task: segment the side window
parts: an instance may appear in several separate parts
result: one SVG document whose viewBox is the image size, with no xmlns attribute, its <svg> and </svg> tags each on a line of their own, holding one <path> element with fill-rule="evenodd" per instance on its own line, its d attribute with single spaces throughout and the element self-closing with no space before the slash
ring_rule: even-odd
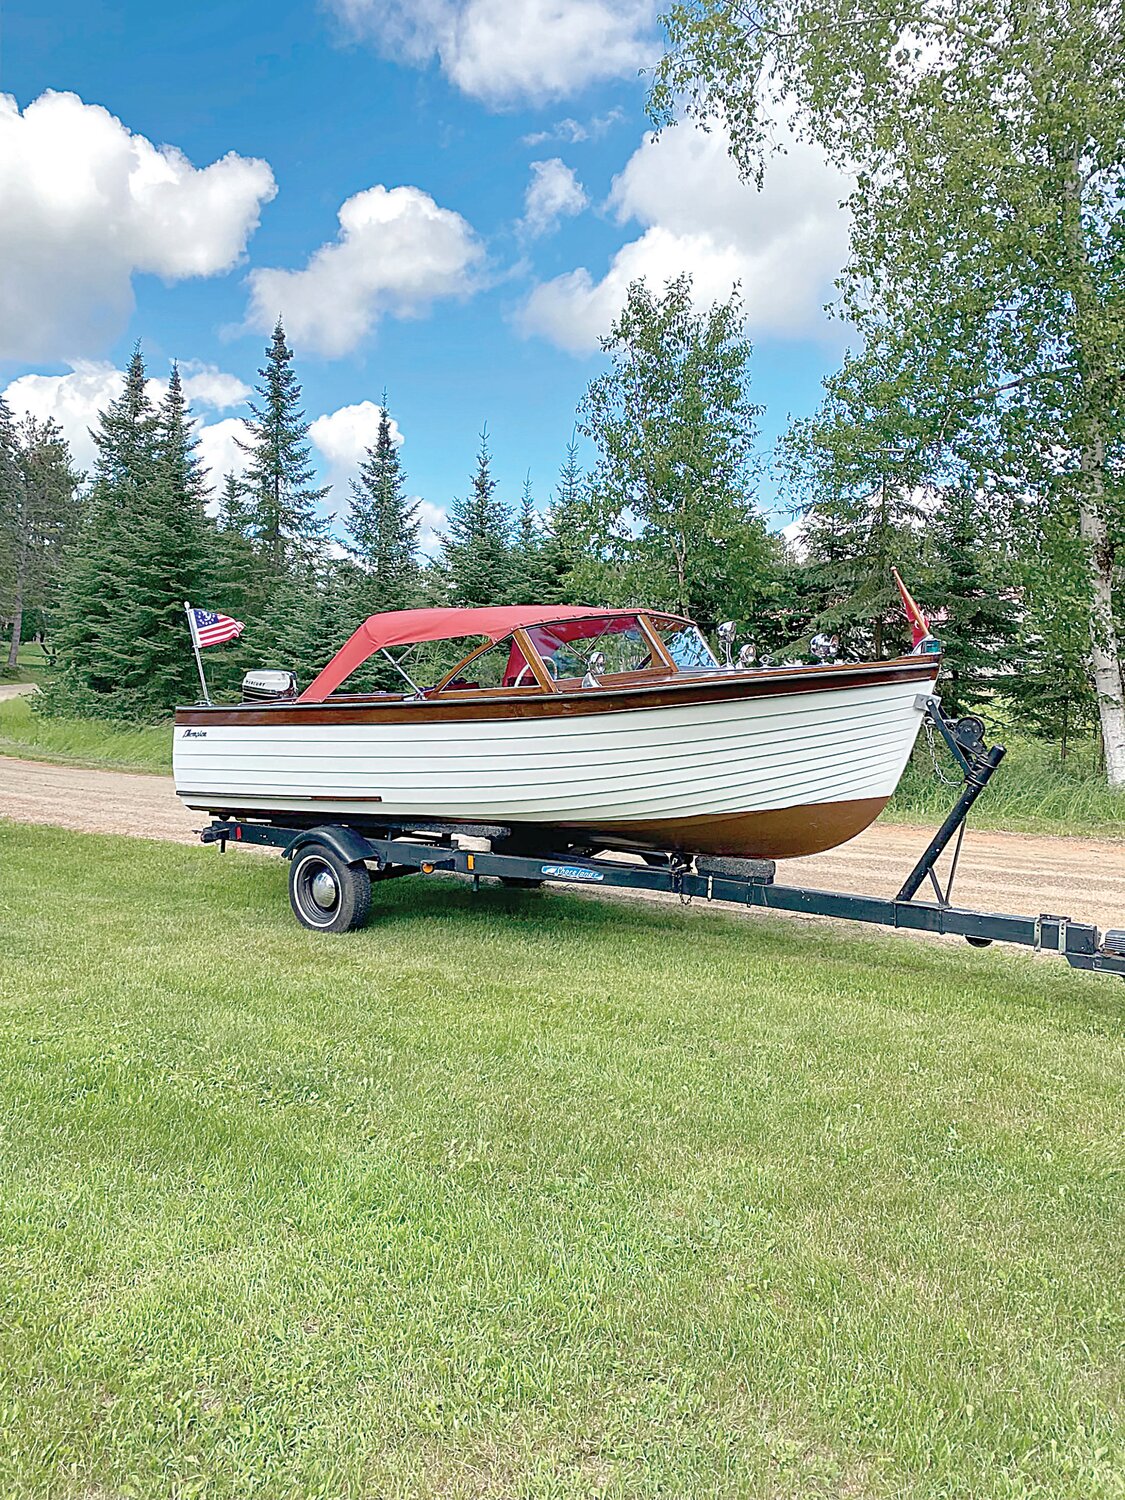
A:
<svg viewBox="0 0 1125 1500">
<path fill-rule="evenodd" d="M 641 670 L 652 665 L 650 646 L 637 625 L 621 630 L 607 631 L 590 643 L 591 653 L 601 653 L 600 671 L 607 674 L 632 672 Z"/>
<path fill-rule="evenodd" d="M 570 623 L 557 627 L 534 627 L 528 632 L 552 676 L 557 679 L 582 678 L 589 672 L 599 676 L 634 672 L 653 666 L 650 644 L 633 617 L 620 617 L 608 622 L 598 620 Z"/>
<path fill-rule="evenodd" d="M 539 685 L 534 673 L 510 637 L 489 647 L 463 663 L 456 675 L 443 685 L 443 691 L 481 690 L 518 687 L 538 689 Z"/>
</svg>

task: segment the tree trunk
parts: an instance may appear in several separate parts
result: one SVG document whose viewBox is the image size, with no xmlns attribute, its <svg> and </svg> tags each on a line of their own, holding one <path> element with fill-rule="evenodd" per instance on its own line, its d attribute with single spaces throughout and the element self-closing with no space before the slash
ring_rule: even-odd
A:
<svg viewBox="0 0 1125 1500">
<path fill-rule="evenodd" d="M 1091 663 L 1104 748 L 1107 779 L 1110 786 L 1125 787 L 1125 697 L 1123 693 L 1120 646 L 1114 622 L 1112 555 L 1107 526 L 1101 508 L 1094 510 L 1083 497 L 1079 509 L 1080 533 L 1089 554 L 1092 586 L 1091 631 Z M 1096 477 L 1100 489 L 1102 476 L 1098 470 Z M 1087 455 L 1084 451 L 1082 464 L 1085 470 Z"/>
<path fill-rule="evenodd" d="M 8 670 L 17 670 L 22 636 L 22 621 L 27 578 L 28 549 L 26 543 L 26 536 L 23 535 L 17 557 L 13 604 L 11 637 L 6 665 Z"/>
<path fill-rule="evenodd" d="M 1104 747 L 1107 780 L 1111 787 L 1125 787 L 1125 697 L 1120 648 L 1114 618 L 1113 547 L 1105 517 L 1105 443 L 1102 415 L 1104 408 L 1105 372 L 1098 350 L 1098 335 L 1089 256 L 1082 219 L 1080 163 L 1081 151 L 1075 148 L 1066 182 L 1066 234 L 1074 272 L 1075 347 L 1084 409 L 1081 415 L 1080 463 L 1083 482 L 1079 499 L 1079 533 L 1088 557 L 1091 583 L 1090 617 L 1091 669 Z"/>
<path fill-rule="evenodd" d="M 7 661 L 7 668 L 14 671 L 18 666 L 18 661 L 21 642 L 22 622 L 22 599 L 17 597 L 14 604 L 14 609 L 11 638 Z"/>
</svg>

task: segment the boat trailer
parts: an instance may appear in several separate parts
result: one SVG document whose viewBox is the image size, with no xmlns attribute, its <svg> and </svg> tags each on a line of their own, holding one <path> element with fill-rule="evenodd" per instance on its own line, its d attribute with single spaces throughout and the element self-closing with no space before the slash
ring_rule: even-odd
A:
<svg viewBox="0 0 1125 1500">
<path fill-rule="evenodd" d="M 957 800 L 893 899 L 778 884 L 774 860 L 644 853 L 640 861 L 598 856 L 572 846 L 529 845 L 529 829 L 487 824 L 453 824 L 412 820 L 406 826 L 368 816 L 323 825 L 294 814 L 284 825 L 242 817 L 218 817 L 199 833 L 204 844 L 250 844 L 278 848 L 290 862 L 289 891 L 294 914 L 305 927 L 335 934 L 361 927 L 369 916 L 372 882 L 406 875 L 451 873 L 470 878 L 476 890 L 482 877 L 494 877 L 510 887 L 529 889 L 547 884 L 661 893 L 681 898 L 844 919 L 896 929 L 961 936 L 974 946 L 1008 943 L 1062 955 L 1072 967 L 1125 976 L 1125 929 L 1101 933 L 1097 926 L 1054 913 L 1026 916 L 982 911 L 953 905 L 952 895 L 968 812 L 1006 755 L 1003 745 L 985 746 L 985 724 L 976 716 L 948 719 L 936 697 L 919 697 L 929 733 L 940 733 L 964 777 Z M 945 879 L 938 875 L 938 860 L 952 846 Z M 934 900 L 914 899 L 928 881 Z M 560 838 L 563 830 L 543 830 Z"/>
</svg>

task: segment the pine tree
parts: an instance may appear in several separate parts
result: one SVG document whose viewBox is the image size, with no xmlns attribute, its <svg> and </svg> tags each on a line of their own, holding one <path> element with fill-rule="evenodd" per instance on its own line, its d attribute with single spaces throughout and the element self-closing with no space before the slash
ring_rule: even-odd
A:
<svg viewBox="0 0 1125 1500">
<path fill-rule="evenodd" d="M 511 517 L 508 507 L 495 498 L 496 482 L 492 475 L 487 432 L 483 429 L 469 497 L 455 500 L 450 508 L 447 531 L 441 538 L 440 566 L 443 572 L 449 604 L 463 607 L 501 602 L 509 596 L 513 585 L 513 569 L 510 545 Z"/>
<path fill-rule="evenodd" d="M 251 533 L 271 578 L 277 579 L 289 565 L 310 559 L 327 534 L 328 522 L 315 509 L 328 493 L 328 487 L 315 487 L 305 415 L 300 405 L 301 389 L 292 366 L 293 351 L 287 346 L 282 322 L 279 317 L 261 370 L 257 402 L 251 402 L 250 440 L 239 445 L 248 456 L 244 485 Z"/>
<path fill-rule="evenodd" d="M 294 671 L 304 687 L 317 675 L 350 632 L 346 620 L 350 603 L 346 562 L 321 556 L 313 561 L 295 566 L 276 584 L 262 617 L 255 624 L 255 640 L 259 664 Z M 349 689 L 359 685 L 349 680 Z"/>
<path fill-rule="evenodd" d="M 543 525 L 543 566 L 548 588 L 545 600 L 569 603 L 594 602 L 615 602 L 623 597 L 617 570 L 600 556 L 593 538 L 593 522 L 588 479 L 579 462 L 577 436 L 572 436 Z"/>
<path fill-rule="evenodd" d="M 1001 555 L 994 527 L 990 527 L 986 500 L 971 483 L 950 486 L 928 528 L 927 545 L 932 557 L 924 578 L 926 608 L 941 621 L 936 627 L 942 643 L 942 698 L 947 712 L 957 714 L 989 700 L 1004 680 L 1004 669 L 1012 655 L 1017 609 L 995 560 Z"/>
<path fill-rule="evenodd" d="M 575 435 L 567 445 L 565 457 L 548 514 L 549 529 L 558 542 L 559 550 L 570 571 L 575 567 L 586 549 L 584 544 L 589 528 L 588 483 L 578 459 L 579 444 Z"/>
<path fill-rule="evenodd" d="M 18 661 L 19 610 L 17 606 L 20 545 L 19 538 L 21 528 L 20 519 L 23 507 L 23 487 L 19 447 L 11 409 L 0 394 L 0 616 L 14 627 L 8 665 L 14 667 Z"/>
<path fill-rule="evenodd" d="M 155 719 L 197 692 L 183 606 L 187 598 L 196 603 L 207 588 L 212 533 L 204 512 L 205 489 L 182 387 L 175 368 L 159 412 L 155 412 L 145 389 L 145 369 L 139 347 L 130 362 L 123 394 L 102 413 L 94 436 L 98 451 L 90 518 L 68 568 L 64 619 L 59 633 L 58 669 L 48 694 L 48 707 L 61 712 L 82 712 L 112 718 Z"/>
<path fill-rule="evenodd" d="M 819 413 L 791 425 L 781 449 L 782 472 L 806 513 L 803 541 L 807 552 L 806 580 L 816 600 L 815 629 L 841 633 L 846 654 L 881 656 L 904 649 L 909 641 L 891 568 L 896 565 L 907 580 L 917 580 L 921 567 L 922 537 L 935 498 L 923 462 L 925 428 L 918 418 L 914 373 L 897 352 L 873 347 L 825 381 L 826 398 Z"/>
<path fill-rule="evenodd" d="M 234 471 L 228 471 L 223 477 L 219 494 L 216 520 L 220 529 L 241 534 L 248 539 L 249 535 L 250 520 L 244 487 L 242 481 Z"/>
<path fill-rule="evenodd" d="M 530 470 L 525 477 L 520 503 L 516 516 L 513 546 L 517 559 L 521 559 L 532 556 L 539 546 L 542 538 L 542 529 L 538 510 L 534 501 Z"/>
<path fill-rule="evenodd" d="M 239 639 L 209 654 L 206 671 L 216 700 L 232 694 L 237 688 L 245 671 L 261 664 L 262 639 L 260 620 L 267 604 L 268 593 L 259 561 L 249 534 L 249 524 L 241 481 L 232 471 L 223 476 L 210 552 L 206 604 L 243 621 L 247 629 Z"/>
<path fill-rule="evenodd" d="M 156 415 L 154 481 L 130 539 L 128 577 L 122 581 L 127 590 L 121 616 L 122 684 L 131 684 L 142 713 L 158 715 L 197 693 L 195 667 L 186 645 L 184 603 L 208 603 L 214 557 L 214 530 L 205 513 L 209 492 L 177 365 L 173 365 L 165 396 Z"/>
<path fill-rule="evenodd" d="M 513 604 L 536 604 L 557 602 L 559 596 L 557 575 L 547 534 L 533 497 L 530 473 L 525 481 L 516 517 L 512 545 L 511 585 L 506 602 Z"/>
<path fill-rule="evenodd" d="M 39 421 L 29 415 L 16 432 L 16 464 L 7 515 L 11 562 L 8 609 L 12 627 L 6 666 L 13 670 L 17 667 L 21 642 L 34 631 L 44 635 L 57 604 L 61 556 L 78 518 L 77 490 L 81 477 L 71 466 L 70 452 L 60 427 L 53 420 Z M 3 442 L 3 418 L 0 414 L 0 446 Z"/>
<path fill-rule="evenodd" d="M 416 601 L 418 590 L 418 564 L 417 551 L 419 528 L 417 505 L 406 496 L 406 477 L 393 436 L 384 389 L 376 441 L 367 449 L 357 477 L 351 481 L 351 511 L 344 524 L 351 543 L 349 548 L 358 565 L 357 604 L 364 614 L 407 608 Z"/>
<path fill-rule="evenodd" d="M 92 490 L 82 531 L 67 559 L 55 663 L 42 704 L 47 711 L 119 717 L 131 711 L 121 684 L 122 659 L 114 648 L 121 640 L 117 611 L 122 601 L 123 565 L 139 518 L 149 506 L 157 470 L 156 414 L 145 388 L 145 367 L 139 344 L 128 363 L 123 393 L 100 413 L 92 436 L 97 450 Z"/>
<path fill-rule="evenodd" d="M 817 613 L 812 629 L 843 634 L 848 655 L 871 654 L 875 659 L 907 649 L 909 637 L 891 568 L 896 567 L 909 579 L 919 574 L 923 511 L 912 492 L 904 492 L 890 480 L 879 479 L 872 489 L 826 497 L 809 509 L 805 533 L 807 552 L 806 581 L 817 601 Z"/>
</svg>

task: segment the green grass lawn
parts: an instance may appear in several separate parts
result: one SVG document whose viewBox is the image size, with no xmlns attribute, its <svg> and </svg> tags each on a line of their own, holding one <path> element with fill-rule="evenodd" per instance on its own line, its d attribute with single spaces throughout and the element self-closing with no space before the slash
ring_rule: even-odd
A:
<svg viewBox="0 0 1125 1500">
<path fill-rule="evenodd" d="M 1059 761 L 1057 746 L 999 729 L 990 737 L 1008 745 L 1008 754 L 971 815 L 972 826 L 1019 832 L 1125 838 L 1125 792 L 1108 788 L 1092 742 L 1078 744 L 1065 763 Z M 919 741 L 908 769 L 883 817 L 889 820 L 924 824 L 939 823 L 948 812 L 960 788 L 943 783 L 935 774 L 931 755 L 923 737 Z M 946 777 L 953 779 L 957 774 L 943 746 L 937 753 L 938 766 Z"/>
<path fill-rule="evenodd" d="M 573 1497 L 852 1497 L 856 1500 L 1107 1500 L 1123 1492 L 1125 988 L 1047 960 L 888 938 L 849 938 L 811 924 L 459 886 L 435 876 L 376 887 L 376 917 L 366 932 L 331 940 L 302 931 L 288 912 L 280 860 L 82 836 L 0 823 L 0 1493 L 6 1497 Z"/>
<path fill-rule="evenodd" d="M 35 714 L 30 697 L 24 696 L 0 703 L 0 754 L 67 764 L 100 768 L 171 773 L 171 724 L 159 726 L 125 726 L 86 719 L 45 718 Z"/>
<path fill-rule="evenodd" d="M 14 671 L 7 668 L 6 663 L 9 643 L 0 639 L 0 684 L 16 682 L 39 682 L 46 671 L 47 659 L 42 647 L 36 642 L 22 642 L 19 654 L 19 666 Z"/>
</svg>

